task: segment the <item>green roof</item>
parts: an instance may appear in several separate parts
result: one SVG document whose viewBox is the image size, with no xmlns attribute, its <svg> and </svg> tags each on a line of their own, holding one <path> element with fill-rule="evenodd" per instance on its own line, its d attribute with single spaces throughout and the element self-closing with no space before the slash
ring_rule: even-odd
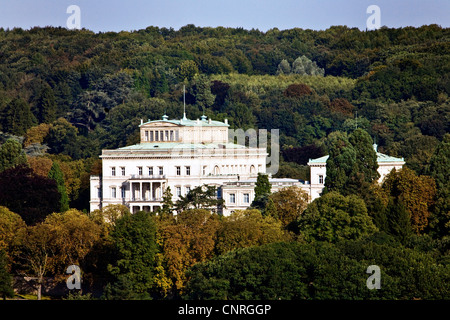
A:
<svg viewBox="0 0 450 320">
<path fill-rule="evenodd" d="M 141 143 L 137 144 L 116 149 L 114 150 L 124 150 L 122 151 L 131 150 L 129 151 L 136 150 L 168 150 L 177 148 L 178 149 L 183 149 L 187 148 L 194 149 L 213 149 L 217 148 L 218 149 L 222 148 L 229 149 L 245 149 L 247 146 L 237 144 L 229 143 L 188 143 L 166 142 L 154 142 L 152 143 Z"/>
<path fill-rule="evenodd" d="M 377 152 L 376 151 L 377 157 L 377 162 L 404 162 L 404 159 L 402 158 L 398 158 L 390 156 Z M 327 159 L 328 159 L 329 155 L 327 155 L 322 157 L 314 159 L 310 159 L 308 163 L 313 163 L 311 164 L 318 163 L 326 163 Z"/>
<path fill-rule="evenodd" d="M 140 125 L 141 126 L 146 124 L 155 123 L 168 123 L 183 126 L 189 126 L 196 127 L 194 126 L 205 127 L 219 127 L 217 126 L 227 127 L 230 125 L 228 124 L 220 121 L 210 120 L 212 121 L 206 120 L 206 117 L 202 117 L 202 119 L 197 121 L 197 120 L 186 119 L 186 118 L 178 120 L 169 120 L 165 117 L 164 116 L 162 120 L 154 120 L 146 122 Z"/>
</svg>

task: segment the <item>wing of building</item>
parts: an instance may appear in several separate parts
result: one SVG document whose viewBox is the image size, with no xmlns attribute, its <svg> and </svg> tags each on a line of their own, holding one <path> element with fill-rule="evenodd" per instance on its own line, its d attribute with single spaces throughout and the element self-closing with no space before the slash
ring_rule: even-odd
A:
<svg viewBox="0 0 450 320">
<path fill-rule="evenodd" d="M 309 194 L 311 201 L 319 197 L 324 187 L 325 180 L 326 176 L 326 162 L 329 156 L 327 155 L 322 157 L 314 159 L 309 159 L 308 165 L 310 168 L 310 180 L 309 185 L 304 185 L 303 187 Z M 373 146 L 377 155 L 378 170 L 380 177 L 378 182 L 381 183 L 387 174 L 391 172 L 391 170 L 395 168 L 397 170 L 401 169 L 405 163 L 403 158 L 398 158 L 386 155 L 378 152 L 376 143 Z"/>
<path fill-rule="evenodd" d="M 184 117 L 179 120 L 170 120 L 164 115 L 161 120 L 149 121 L 140 125 L 140 143 L 138 144 L 112 150 L 102 150 L 102 175 L 90 177 L 90 211 L 96 210 L 111 204 L 123 204 L 129 207 L 131 212 L 143 211 L 155 211 L 162 206 L 162 196 L 167 187 L 171 188 L 174 202 L 197 186 L 205 185 L 216 186 L 218 190 L 218 197 L 224 198 L 225 204 L 222 214 L 227 215 L 235 210 L 248 208 L 254 199 L 254 189 L 258 173 L 266 173 L 267 153 L 266 148 L 252 147 L 242 144 L 230 143 L 227 119 L 223 122 L 212 120 L 203 115 L 201 119 L 191 120 Z M 311 201 L 320 196 L 323 188 L 326 175 L 326 161 L 328 156 L 309 161 L 311 182 L 292 179 L 269 179 L 273 192 L 282 188 L 292 186 L 299 186 L 308 193 Z M 391 157 L 377 152 L 380 176 L 380 181 L 394 168 L 400 169 L 404 163 L 403 159 Z"/>
</svg>

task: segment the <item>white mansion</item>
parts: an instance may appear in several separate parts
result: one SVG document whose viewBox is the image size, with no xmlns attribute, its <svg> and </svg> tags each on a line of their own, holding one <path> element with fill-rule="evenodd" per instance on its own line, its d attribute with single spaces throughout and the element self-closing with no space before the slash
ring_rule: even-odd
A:
<svg viewBox="0 0 450 320">
<path fill-rule="evenodd" d="M 254 199 L 254 189 L 258 173 L 266 173 L 267 149 L 258 147 L 252 147 L 228 142 L 228 122 L 214 121 L 203 115 L 201 119 L 189 120 L 185 116 L 179 120 L 169 120 L 165 114 L 161 120 L 149 121 L 140 125 L 140 143 L 138 144 L 112 150 L 102 150 L 102 175 L 90 177 L 90 211 L 96 210 L 111 204 L 123 204 L 129 207 L 131 212 L 143 211 L 154 211 L 162 206 L 163 192 L 170 186 L 174 203 L 182 195 L 186 195 L 191 189 L 201 185 L 212 185 L 218 188 L 218 196 L 224 198 L 225 208 L 222 213 L 226 216 L 235 210 L 248 208 Z M 326 173 L 325 167 L 327 156 L 309 161 L 311 176 L 311 183 L 293 179 L 280 179 L 270 178 L 272 192 L 288 186 L 299 186 L 309 194 L 311 200 L 319 197 L 324 185 Z M 401 168 L 404 163 L 402 159 L 390 157 L 377 152 L 379 168 L 381 179 L 394 168 Z"/>
</svg>

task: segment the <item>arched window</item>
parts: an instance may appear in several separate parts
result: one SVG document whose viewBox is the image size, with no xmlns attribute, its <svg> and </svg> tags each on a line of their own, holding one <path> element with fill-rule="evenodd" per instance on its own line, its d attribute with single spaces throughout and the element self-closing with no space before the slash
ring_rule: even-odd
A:
<svg viewBox="0 0 450 320">
<path fill-rule="evenodd" d="M 214 174 L 216 175 L 220 174 L 220 170 L 218 166 L 216 165 L 214 168 Z"/>
<path fill-rule="evenodd" d="M 251 165 L 250 169 L 250 173 L 255 173 L 256 170 L 254 165 Z"/>
</svg>

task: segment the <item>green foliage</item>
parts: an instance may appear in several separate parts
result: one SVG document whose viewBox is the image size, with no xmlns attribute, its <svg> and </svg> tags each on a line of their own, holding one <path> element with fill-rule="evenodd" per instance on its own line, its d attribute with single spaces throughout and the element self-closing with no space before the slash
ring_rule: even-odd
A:
<svg viewBox="0 0 450 320">
<path fill-rule="evenodd" d="M 298 222 L 300 235 L 308 241 L 322 241 L 335 242 L 345 239 L 359 239 L 375 233 L 377 229 L 368 215 L 364 201 L 356 196 L 352 195 L 346 197 L 336 192 L 330 192 L 313 201 L 299 218 Z"/>
<path fill-rule="evenodd" d="M 431 254 L 423 253 L 390 244 L 379 244 L 369 241 L 344 241 L 335 245 L 321 242 L 307 244 L 295 242 L 287 243 L 277 243 L 235 250 L 206 262 L 195 265 L 189 272 L 191 279 L 187 285 L 186 299 L 273 300 L 283 299 L 292 300 L 323 300 L 338 299 L 342 300 L 385 299 L 389 300 L 400 299 L 448 299 L 450 293 L 448 285 L 450 278 L 448 274 L 449 266 L 437 263 Z M 374 264 L 381 268 L 381 290 L 370 290 L 366 287 L 367 267 Z"/>
<path fill-rule="evenodd" d="M 59 212 L 64 212 L 68 210 L 69 208 L 69 199 L 67 194 L 64 180 L 64 176 L 62 172 L 58 163 L 58 162 L 54 161 L 50 170 L 47 177 L 56 181 L 57 188 L 60 195 L 60 207 Z"/>
<path fill-rule="evenodd" d="M 27 164 L 27 159 L 25 154 L 20 143 L 13 139 L 9 139 L 0 146 L 0 172 L 5 170 L 9 168 L 12 168 L 18 165 Z"/>
<path fill-rule="evenodd" d="M 178 212 L 192 208 L 199 209 L 204 209 L 209 210 L 215 212 L 223 206 L 224 200 L 217 198 L 217 190 L 215 186 L 204 185 L 193 188 L 189 193 L 184 196 L 180 196 L 180 199 L 175 202 L 175 207 Z"/>
<path fill-rule="evenodd" d="M 254 190 L 255 192 L 255 196 L 253 201 L 251 205 L 252 208 L 255 208 L 260 210 L 264 213 L 265 211 L 271 190 L 271 185 L 269 181 L 269 178 L 267 174 L 259 173 L 258 174 L 257 179 Z"/>
<path fill-rule="evenodd" d="M 13 279 L 7 267 L 7 257 L 5 251 L 2 249 L 0 249 L 0 297 L 1 297 L 5 300 L 7 297 L 10 298 L 14 297 L 14 293 L 12 283 L 13 283 Z"/>
<path fill-rule="evenodd" d="M 111 233 L 112 238 L 116 252 L 117 259 L 109 268 L 110 272 L 115 278 L 115 282 L 111 283 L 108 291 L 111 299 L 118 297 L 124 299 L 132 297 L 142 296 L 146 297 L 151 291 L 154 285 L 153 281 L 155 262 L 155 256 L 157 252 L 156 239 L 156 225 L 153 217 L 147 212 L 141 212 L 125 215 L 117 220 L 114 229 Z"/>
</svg>

